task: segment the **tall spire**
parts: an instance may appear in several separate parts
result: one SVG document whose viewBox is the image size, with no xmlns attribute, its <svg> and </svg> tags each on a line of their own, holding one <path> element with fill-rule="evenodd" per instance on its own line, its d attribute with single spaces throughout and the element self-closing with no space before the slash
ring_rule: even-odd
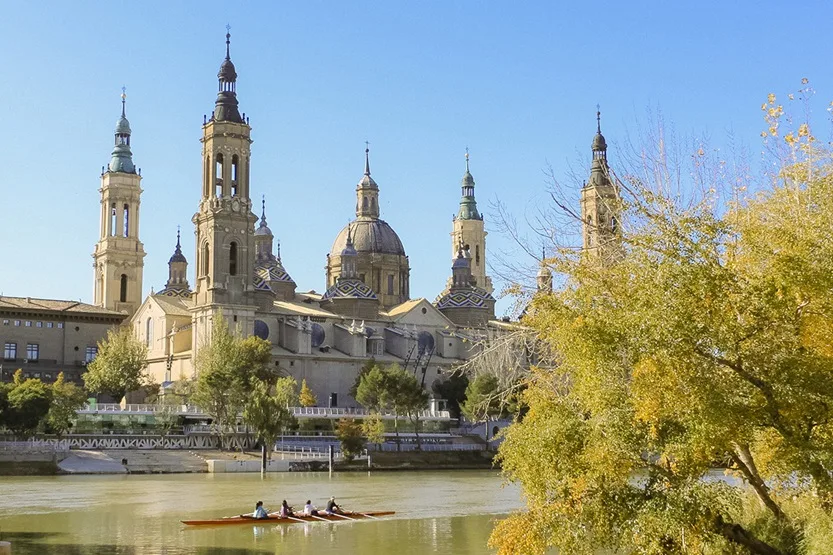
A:
<svg viewBox="0 0 833 555">
<path fill-rule="evenodd" d="M 597 110 L 596 114 L 597 118 L 597 131 L 592 142 L 593 160 L 601 159 L 606 160 L 606 151 L 607 147 L 605 139 L 601 132 L 600 125 L 600 108 L 597 103 Z"/>
<path fill-rule="evenodd" d="M 214 111 L 213 120 L 218 121 L 226 121 L 238 123 L 244 123 L 238 109 L 238 101 L 236 95 L 236 83 L 237 75 L 235 67 L 230 58 L 230 25 L 227 25 L 226 44 L 226 57 L 222 63 L 218 73 L 219 89 Z"/>
<path fill-rule="evenodd" d="M 365 163 L 364 174 L 357 186 L 356 190 L 357 194 L 356 217 L 367 217 L 375 219 L 379 217 L 378 194 L 378 186 L 370 174 L 369 155 L 369 142 L 365 141 L 366 146 L 365 153 Z"/>
<path fill-rule="evenodd" d="M 369 142 L 365 140 L 366 146 L 365 152 L 366 156 L 365 167 L 364 175 L 369 177 L 371 174 L 370 175 L 369 156 Z"/>
<path fill-rule="evenodd" d="M 265 193 L 262 197 L 262 209 L 261 222 L 261 226 L 265 226 L 267 225 L 266 221 L 265 210 Z"/>
<path fill-rule="evenodd" d="M 470 172 L 470 157 L 468 147 L 465 148 L 465 172 L 461 181 L 462 197 L 460 203 L 460 207 L 457 218 L 465 220 L 478 220 L 482 219 L 477 209 L 474 190 L 475 186 L 475 181 Z"/>
<path fill-rule="evenodd" d="M 115 129 L 115 134 L 114 147 L 111 154 L 111 160 L 108 166 L 108 171 L 135 174 L 136 170 L 132 158 L 132 153 L 130 147 L 131 130 L 129 122 L 126 117 L 126 87 L 122 87 L 121 101 L 122 103 L 122 112 Z"/>
</svg>

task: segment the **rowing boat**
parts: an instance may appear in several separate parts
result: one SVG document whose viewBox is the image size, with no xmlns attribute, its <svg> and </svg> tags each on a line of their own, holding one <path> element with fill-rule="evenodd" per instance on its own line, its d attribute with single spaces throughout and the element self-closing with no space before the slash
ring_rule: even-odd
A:
<svg viewBox="0 0 833 555">
<path fill-rule="evenodd" d="M 362 512 L 352 511 L 334 515 L 327 515 L 322 512 L 315 516 L 305 516 L 301 514 L 290 517 L 280 517 L 276 515 L 260 519 L 237 516 L 206 520 L 185 520 L 181 521 L 184 525 L 199 526 L 206 526 L 240 524 L 253 524 L 257 525 L 268 524 L 292 524 L 302 522 L 309 522 L 332 521 L 334 522 L 369 518 L 371 519 L 395 514 L 395 511 L 376 511 Z"/>
</svg>

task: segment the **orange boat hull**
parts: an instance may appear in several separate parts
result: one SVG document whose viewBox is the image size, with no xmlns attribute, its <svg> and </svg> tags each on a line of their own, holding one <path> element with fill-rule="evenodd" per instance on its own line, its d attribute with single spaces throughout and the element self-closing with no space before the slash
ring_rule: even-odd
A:
<svg viewBox="0 0 833 555">
<path fill-rule="evenodd" d="M 262 519 L 257 519 L 250 517 L 240 517 L 238 516 L 219 519 L 203 520 L 185 520 L 181 521 L 183 524 L 193 526 L 207 526 L 241 524 L 259 525 L 266 524 L 294 524 L 302 522 L 317 522 L 326 521 L 330 522 L 354 520 L 378 518 L 395 514 L 395 511 L 370 511 L 365 513 L 355 512 L 346 512 L 340 515 L 330 515 L 320 514 L 316 516 L 297 516 L 284 518 L 276 516 L 272 516 Z"/>
</svg>

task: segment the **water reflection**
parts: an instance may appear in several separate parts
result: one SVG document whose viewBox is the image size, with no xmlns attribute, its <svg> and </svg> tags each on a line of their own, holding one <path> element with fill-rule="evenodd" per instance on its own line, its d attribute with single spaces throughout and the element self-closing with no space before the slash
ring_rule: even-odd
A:
<svg viewBox="0 0 833 555">
<path fill-rule="evenodd" d="M 289 552 L 294 555 L 367 553 L 381 555 L 395 551 L 400 555 L 417 555 L 431 552 L 461 555 L 479 555 L 489 553 L 485 546 L 496 513 L 507 513 L 521 505 L 516 488 L 500 488 L 501 480 L 494 472 L 466 472 L 434 472 L 342 475 L 286 474 L 261 480 L 260 476 L 204 475 L 107 477 L 0 478 L 0 539 L 12 542 L 14 555 L 28 554 L 201 555 L 248 555 Z M 334 494 L 346 508 L 397 510 L 397 515 L 391 519 L 266 525 L 262 524 L 201 528 L 185 527 L 179 521 L 185 518 L 210 518 L 242 512 L 260 498 L 269 506 L 284 498 L 297 502 L 310 498 L 319 503 Z"/>
</svg>

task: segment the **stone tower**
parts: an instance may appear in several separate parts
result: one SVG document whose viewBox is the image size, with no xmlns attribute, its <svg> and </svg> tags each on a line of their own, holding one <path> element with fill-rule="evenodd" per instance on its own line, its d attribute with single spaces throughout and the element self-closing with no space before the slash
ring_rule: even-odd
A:
<svg viewBox="0 0 833 555">
<path fill-rule="evenodd" d="M 553 278 L 552 273 L 547 262 L 545 247 L 542 247 L 542 257 L 540 262 L 539 269 L 536 275 L 536 282 L 537 292 L 543 294 L 548 294 L 553 292 Z"/>
<path fill-rule="evenodd" d="M 94 249 L 94 304 L 107 309 L 126 313 L 132 315 L 142 302 L 142 288 L 144 249 L 139 237 L 139 212 L 141 191 L 141 178 L 133 162 L 130 145 L 131 131 L 126 115 L 126 94 L 122 92 L 122 112 L 115 129 L 115 143 L 108 166 L 102 169 L 100 194 L 101 198 L 101 215 L 100 238 Z"/>
<path fill-rule="evenodd" d="M 610 175 L 606 153 L 607 147 L 605 139 L 600 130 L 600 112 L 597 110 L 597 131 L 592 143 L 592 160 L 590 177 L 581 190 L 581 212 L 583 228 L 583 250 L 587 253 L 595 255 L 603 255 L 609 252 L 611 248 L 615 246 L 618 233 L 618 221 L 617 217 L 619 201 L 618 191 Z"/>
<path fill-rule="evenodd" d="M 476 286 L 484 289 L 489 293 L 493 292 L 492 280 L 486 273 L 486 234 L 483 217 L 478 212 L 474 193 L 475 182 L 469 168 L 469 156 L 468 149 L 465 150 L 466 170 L 461 182 L 462 195 L 458 214 L 453 218 L 452 245 L 452 256 L 455 257 L 461 244 L 471 253 L 471 272 Z M 452 281 L 450 277 L 448 284 L 449 288 Z"/>
<path fill-rule="evenodd" d="M 252 284 L 254 255 L 254 224 L 257 218 L 252 211 L 249 183 L 251 128 L 239 112 L 236 94 L 236 70 L 230 58 L 230 33 L 226 34 L 226 55 L 218 74 L 219 89 L 213 114 L 203 125 L 202 149 L 203 167 L 202 192 L 198 212 L 193 216 L 196 238 L 196 271 L 193 314 L 194 354 L 211 328 L 213 316 L 220 311 L 233 327 L 238 328 L 245 336 L 252 333 L 254 322 L 254 289 Z"/>
</svg>

